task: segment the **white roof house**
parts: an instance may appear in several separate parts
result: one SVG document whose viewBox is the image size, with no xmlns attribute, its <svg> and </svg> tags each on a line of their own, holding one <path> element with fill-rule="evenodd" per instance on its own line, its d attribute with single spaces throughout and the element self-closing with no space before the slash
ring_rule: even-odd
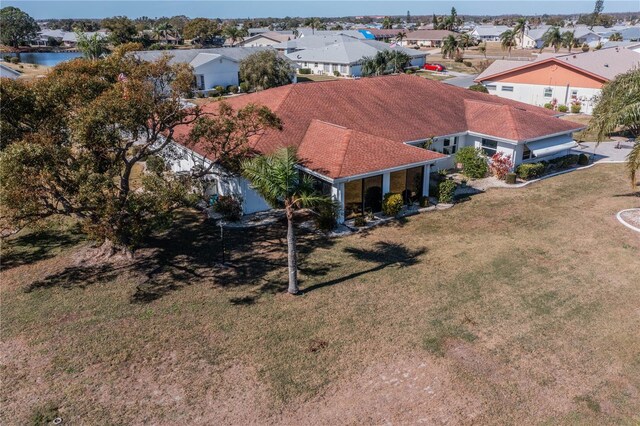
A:
<svg viewBox="0 0 640 426">
<path fill-rule="evenodd" d="M 187 63 L 193 67 L 198 90 L 208 91 L 218 86 L 226 87 L 230 85 L 239 85 L 239 72 L 240 62 L 251 54 L 262 51 L 274 50 L 270 47 L 226 47 L 222 48 L 196 49 L 165 51 L 143 51 L 133 52 L 133 55 L 142 60 L 149 61 L 154 61 L 165 55 L 171 56 L 170 63 Z"/>
<path fill-rule="evenodd" d="M 364 58 L 375 56 L 379 52 L 392 49 L 403 52 L 412 58 L 411 66 L 421 66 L 425 63 L 426 53 L 413 49 L 409 49 L 398 46 L 392 47 L 388 43 L 372 40 L 363 40 L 347 37 L 336 42 L 320 47 L 296 50 L 286 54 L 288 58 L 295 62 L 302 68 L 309 68 L 313 74 L 330 74 L 338 71 L 341 75 L 356 76 L 361 76 L 361 63 Z"/>
<path fill-rule="evenodd" d="M 573 32 L 577 44 L 581 45 L 585 43 L 591 47 L 594 47 L 601 42 L 601 36 L 585 27 L 565 27 L 559 29 L 561 33 L 569 32 Z M 518 36 L 518 45 L 527 48 L 541 49 L 543 47 L 544 43 L 543 39 L 546 32 L 553 27 L 549 26 L 540 26 L 542 27 L 533 28 L 526 31 L 523 42 L 520 41 Z"/>
<path fill-rule="evenodd" d="M 503 25 L 490 25 L 492 26 L 479 25 L 469 32 L 474 38 L 480 41 L 500 41 L 500 35 L 511 28 L 507 26 Z"/>
</svg>

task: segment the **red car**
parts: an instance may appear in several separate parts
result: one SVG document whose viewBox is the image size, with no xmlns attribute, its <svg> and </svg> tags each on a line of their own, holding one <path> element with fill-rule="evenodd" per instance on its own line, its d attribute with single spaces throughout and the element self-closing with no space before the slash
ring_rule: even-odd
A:
<svg viewBox="0 0 640 426">
<path fill-rule="evenodd" d="M 423 67 L 423 69 L 431 71 L 444 72 L 446 69 L 443 65 L 435 63 L 426 63 Z"/>
</svg>

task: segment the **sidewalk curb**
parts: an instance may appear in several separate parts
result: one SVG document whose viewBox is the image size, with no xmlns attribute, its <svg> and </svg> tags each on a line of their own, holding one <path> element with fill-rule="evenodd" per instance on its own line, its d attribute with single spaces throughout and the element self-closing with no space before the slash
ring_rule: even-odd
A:
<svg viewBox="0 0 640 426">
<path fill-rule="evenodd" d="M 636 211 L 640 212 L 640 208 L 632 208 L 630 209 L 626 209 L 619 211 L 616 215 L 617 220 L 625 226 L 639 233 L 640 233 L 640 228 L 638 228 L 628 223 L 622 218 L 621 214 L 628 211 Z"/>
</svg>

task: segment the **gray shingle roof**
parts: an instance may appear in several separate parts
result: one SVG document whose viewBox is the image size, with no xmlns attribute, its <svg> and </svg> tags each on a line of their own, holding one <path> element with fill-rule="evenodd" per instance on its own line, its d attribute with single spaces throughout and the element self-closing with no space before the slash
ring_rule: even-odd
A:
<svg viewBox="0 0 640 426">
<path fill-rule="evenodd" d="M 286 55 L 289 59 L 298 62 L 317 62 L 326 63 L 349 64 L 357 63 L 366 57 L 370 57 L 381 51 L 392 49 L 388 43 L 371 40 L 364 40 L 350 39 L 328 45 L 323 47 L 303 50 L 290 53 Z M 405 53 L 413 58 L 427 56 L 424 52 L 397 46 L 393 49 Z"/>
<path fill-rule="evenodd" d="M 640 67 L 640 54 L 630 49 L 612 47 L 588 52 L 578 52 L 569 54 L 557 55 L 540 55 L 537 60 L 530 62 L 497 60 L 493 63 L 482 73 L 475 80 L 480 81 L 489 79 L 493 76 L 517 68 L 537 63 L 541 61 L 553 58 L 558 61 L 568 64 L 604 78 L 610 80 L 614 78 L 618 75 L 628 71 L 635 67 Z"/>
<path fill-rule="evenodd" d="M 257 52 L 267 50 L 274 50 L 270 47 L 226 47 L 224 48 L 190 49 L 186 50 L 179 49 L 168 51 L 137 51 L 132 53 L 139 59 L 146 61 L 153 61 L 159 59 L 164 55 L 168 55 L 172 57 L 170 63 L 188 63 L 195 67 L 209 61 L 220 57 L 224 57 L 237 63 L 250 55 Z M 194 60 L 197 65 L 194 65 Z"/>
</svg>

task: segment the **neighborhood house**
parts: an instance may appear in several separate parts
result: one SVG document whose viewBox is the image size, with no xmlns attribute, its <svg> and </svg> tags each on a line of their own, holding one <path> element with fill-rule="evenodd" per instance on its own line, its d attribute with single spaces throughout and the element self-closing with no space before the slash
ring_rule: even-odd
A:
<svg viewBox="0 0 640 426">
<path fill-rule="evenodd" d="M 603 85 L 618 75 L 640 66 L 640 53 L 630 49 L 614 47 L 587 52 L 579 52 L 560 55 L 542 54 L 535 61 L 529 62 L 502 60 L 497 60 L 474 80 L 484 85 L 490 93 L 502 97 L 540 106 L 547 104 L 569 105 L 578 102 L 583 113 L 591 113 Z"/>
<path fill-rule="evenodd" d="M 281 118 L 284 130 L 267 130 L 250 141 L 254 151 L 267 153 L 286 146 L 296 147 L 301 161 L 300 170 L 314 178 L 320 191 L 332 196 L 340 205 L 340 222 L 366 211 L 380 212 L 383 195 L 390 192 L 403 194 L 406 202 L 411 202 L 429 194 L 430 173 L 453 167 L 453 155 L 460 147 L 473 146 L 482 149 L 488 156 L 500 151 L 512 156 L 516 164 L 566 154 L 575 144 L 571 133 L 584 127 L 578 124 L 556 118 L 553 111 L 452 86 L 410 75 L 396 75 L 355 80 L 341 80 L 312 84 L 289 85 L 227 99 L 228 103 L 236 109 L 252 103 L 267 106 Z M 210 191 L 223 195 L 237 194 L 242 197 L 244 214 L 267 210 L 269 206 L 250 187 L 247 181 L 238 177 L 226 176 L 212 180 Z M 175 147 L 182 157 L 171 161 L 174 172 L 188 171 L 195 165 L 213 161 L 197 144 L 188 148 L 183 145 L 190 129 L 188 125 L 175 130 Z M 204 107 L 206 111 L 214 113 L 218 103 L 210 103 Z M 431 144 L 425 150 L 425 141 Z"/>
<path fill-rule="evenodd" d="M 425 64 L 426 53 L 413 49 L 408 49 L 397 45 L 393 46 L 380 41 L 364 39 L 358 39 L 342 35 L 328 37 L 320 36 L 309 36 L 280 45 L 274 47 L 287 51 L 286 56 L 291 60 L 297 63 L 300 68 L 309 69 L 314 74 L 337 74 L 356 77 L 361 76 L 361 64 L 366 58 L 375 56 L 379 52 L 391 49 L 405 53 L 410 57 L 410 65 L 420 67 Z M 319 47 L 307 47 L 316 45 Z"/>
<path fill-rule="evenodd" d="M 161 51 L 138 51 L 133 53 L 138 59 L 146 61 L 154 61 L 168 54 L 171 58 L 170 63 L 188 63 L 193 69 L 196 86 L 199 91 L 211 91 L 217 86 L 225 87 L 232 85 L 239 86 L 239 78 L 240 62 L 247 57 L 254 53 L 266 50 L 274 50 L 268 46 L 261 47 L 235 47 L 200 49 L 174 50 L 168 53 Z M 295 82 L 295 75 L 291 75 L 294 82 Z"/>
</svg>

